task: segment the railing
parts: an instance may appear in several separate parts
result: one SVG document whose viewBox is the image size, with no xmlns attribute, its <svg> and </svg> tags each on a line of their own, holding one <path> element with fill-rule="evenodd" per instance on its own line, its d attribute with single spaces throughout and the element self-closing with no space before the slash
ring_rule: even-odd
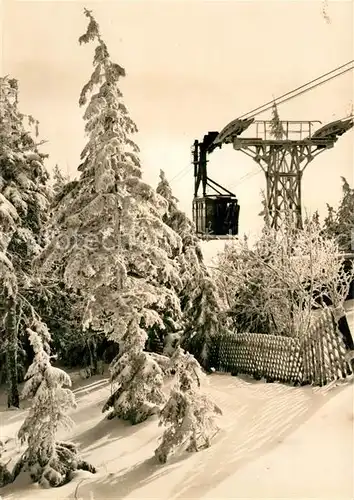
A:
<svg viewBox="0 0 354 500">
<path fill-rule="evenodd" d="M 279 121 L 279 131 L 282 137 L 278 139 L 287 140 L 302 140 L 307 138 L 311 138 L 315 124 L 322 124 L 317 120 L 312 121 Z M 259 120 L 252 123 L 247 130 L 246 135 L 252 137 L 264 140 L 272 140 L 276 139 L 272 131 L 274 125 L 274 121 L 265 121 Z"/>
</svg>

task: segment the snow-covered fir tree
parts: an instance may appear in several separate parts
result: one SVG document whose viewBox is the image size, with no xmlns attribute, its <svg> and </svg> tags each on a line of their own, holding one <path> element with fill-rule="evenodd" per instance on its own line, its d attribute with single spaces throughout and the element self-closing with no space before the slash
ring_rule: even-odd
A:
<svg viewBox="0 0 354 500">
<path fill-rule="evenodd" d="M 11 272 L 17 283 L 17 291 L 11 286 L 11 293 L 6 285 L 1 291 L 1 308 L 6 314 L 4 331 L 9 390 L 8 406 L 18 406 L 19 402 L 17 386 L 18 372 L 17 366 L 18 356 L 18 331 L 21 314 L 23 310 L 23 302 L 20 298 L 19 291 L 24 295 L 30 286 L 30 279 L 32 275 L 32 261 L 39 254 L 44 243 L 44 239 L 42 230 L 47 216 L 50 193 L 46 185 L 49 177 L 43 163 L 46 156 L 38 151 L 38 146 L 26 129 L 24 123 L 24 116 L 18 111 L 18 81 L 4 76 L 0 81 L 0 241 L 0 250 L 3 254 L 2 265 L 2 273 Z M 30 117 L 29 123 L 38 126 L 34 119 Z"/>
<path fill-rule="evenodd" d="M 160 195 L 167 201 L 168 205 L 167 211 L 163 217 L 165 223 L 175 231 L 181 237 L 183 246 L 181 251 L 185 254 L 187 254 L 189 250 L 193 250 L 198 262 L 201 263 L 203 259 L 202 253 L 198 238 L 196 234 L 195 227 L 193 223 L 183 211 L 179 210 L 178 205 L 178 199 L 173 195 L 172 190 L 168 182 L 164 171 L 160 170 L 160 180 L 157 187 L 156 192 Z"/>
<path fill-rule="evenodd" d="M 195 358 L 178 347 L 171 359 L 171 364 L 176 374 L 176 382 L 165 405 L 160 413 L 160 425 L 168 426 L 163 434 L 161 442 L 154 454 L 160 463 L 165 463 L 169 457 L 179 449 L 194 452 L 210 446 L 212 438 L 216 435 L 218 428 L 215 417 L 222 414 L 220 409 L 202 390 L 201 385 L 203 374 L 198 363 Z"/>
<path fill-rule="evenodd" d="M 285 132 L 281 123 L 276 102 L 274 101 L 272 108 L 272 117 L 270 126 L 271 130 L 271 133 L 275 139 L 279 140 L 283 138 Z"/>
<path fill-rule="evenodd" d="M 149 416 L 158 412 L 159 408 L 165 401 L 165 397 L 162 390 L 164 381 L 163 370 L 153 357 L 148 353 L 143 351 L 146 340 L 146 332 L 140 327 L 136 317 L 129 324 L 125 334 L 120 343 L 122 354 L 117 356 L 110 368 L 112 376 L 114 389 L 112 395 L 104 406 L 103 411 L 112 410 L 107 418 L 112 418 L 117 415 L 133 424 L 137 424 L 143 421 Z"/>
<path fill-rule="evenodd" d="M 173 195 L 172 190 L 163 171 L 161 171 L 157 192 L 165 198 L 168 203 L 168 210 L 164 218 L 165 222 L 182 238 L 182 253 L 176 257 L 179 266 L 183 287 L 179 295 L 183 317 L 182 347 L 193 353 L 204 368 L 208 368 L 208 357 L 213 336 L 217 335 L 224 326 L 221 313 L 223 306 L 219 291 L 211 274 L 204 263 L 201 249 L 193 222 L 177 206 L 178 201 Z"/>
<path fill-rule="evenodd" d="M 354 249 L 354 188 L 351 187 L 346 179 L 342 176 L 342 196 L 337 209 L 335 209 L 327 203 L 328 212 L 323 224 L 322 233 L 325 237 L 334 237 L 338 243 L 340 251 L 344 253 L 352 253 Z M 353 272 L 354 264 L 352 259 L 346 259 L 343 264 L 343 268 L 348 277 Z M 352 280 L 349 291 L 348 298 L 354 298 L 354 283 Z"/>
<path fill-rule="evenodd" d="M 64 175 L 63 174 L 58 165 L 56 164 L 54 168 L 53 177 L 53 190 L 55 197 L 59 196 L 62 191 L 64 187 L 69 181 L 69 177 Z"/>
<path fill-rule="evenodd" d="M 336 210 L 328 204 L 327 206 L 328 212 L 324 222 L 324 234 L 336 238 L 342 252 L 349 252 L 353 251 L 354 233 L 354 188 L 351 187 L 346 179 L 342 176 L 342 197 Z"/>
<path fill-rule="evenodd" d="M 51 366 L 50 357 L 50 334 L 45 324 L 37 319 L 33 319 L 33 323 L 28 330 L 31 345 L 34 352 L 34 359 L 28 370 L 22 396 L 24 398 L 32 400 L 32 405 L 27 416 L 18 433 L 21 443 L 27 443 L 27 448 L 14 468 L 14 478 L 22 471 L 28 471 L 32 480 L 39 483 L 45 487 L 58 487 L 70 481 L 74 471 L 80 469 L 95 472 L 93 467 L 79 458 L 77 448 L 74 444 L 57 441 L 57 433 L 60 426 L 70 428 L 73 423 L 67 412 L 76 407 L 74 395 L 70 389 L 71 379 L 63 370 Z"/>
<path fill-rule="evenodd" d="M 0 81 L 0 118 L 1 122 L 0 143 L 0 193 L 14 208 L 18 216 L 16 227 L 8 244 L 7 251 L 16 269 L 28 272 L 34 257 L 39 254 L 44 243 L 43 229 L 48 217 L 49 199 L 51 195 L 51 191 L 47 184 L 49 175 L 44 165 L 44 160 L 48 155 L 39 152 L 38 148 L 41 143 L 37 144 L 26 129 L 24 125 L 24 116 L 18 111 L 18 84 L 16 80 L 3 77 Z"/>
<path fill-rule="evenodd" d="M 6 243 L 9 238 L 9 231 L 14 231 L 17 213 L 13 209 L 11 205 L 7 203 L 5 198 L 1 199 L 0 210 L 1 227 L 0 232 L 0 287 L 1 315 L 3 320 L 4 330 L 2 333 L 3 341 L 1 347 L 5 353 L 6 359 L 6 375 L 8 387 L 8 407 L 19 407 L 18 375 L 17 358 L 18 345 L 17 332 L 17 308 L 18 282 L 14 266 L 7 256 L 6 251 L 7 247 Z M 3 231 L 6 226 L 7 232 Z"/>
<path fill-rule="evenodd" d="M 142 180 L 142 171 L 138 155 L 139 149 L 131 137 L 137 129 L 124 104 L 118 82 L 125 74 L 124 69 L 111 61 L 107 47 L 100 34 L 98 25 L 91 12 L 84 9 L 89 22 L 86 33 L 80 37 L 80 43 L 95 42 L 94 71 L 82 91 L 79 102 L 81 106 L 87 105 L 84 116 L 88 141 L 81 155 L 80 176 L 75 186 L 60 202 L 56 208 L 51 225 L 54 236 L 39 260 L 46 273 L 59 268 L 66 286 L 79 293 L 82 298 L 83 327 L 101 331 L 119 344 L 119 356 L 111 363 L 111 379 L 115 392 L 103 409 L 112 409 L 114 415 L 136 422 L 146 418 L 163 394 L 156 395 L 161 384 L 162 370 L 155 358 L 144 352 L 148 329 L 156 325 L 164 329 L 165 316 L 177 322 L 180 316 L 180 304 L 175 290 L 182 287 L 177 268 L 173 259 L 181 250 L 181 238 L 163 222 L 162 217 L 167 208 L 165 200 Z M 125 366 L 126 359 L 135 370 Z M 141 392 L 135 389 L 143 385 Z"/>
<path fill-rule="evenodd" d="M 183 336 L 181 345 L 193 354 L 207 371 L 214 367 L 209 364 L 213 340 L 227 327 L 227 323 L 223 314 L 223 302 L 214 277 L 200 271 L 196 277 L 194 284 L 195 288 L 191 290 L 184 307 L 183 312 L 185 319 L 185 331 Z"/>
<path fill-rule="evenodd" d="M 262 216 L 265 227 L 268 227 L 270 223 L 270 217 L 266 194 L 265 193 L 263 189 L 260 194 L 261 194 L 261 199 L 262 209 L 260 213 L 257 215 Z"/>
</svg>

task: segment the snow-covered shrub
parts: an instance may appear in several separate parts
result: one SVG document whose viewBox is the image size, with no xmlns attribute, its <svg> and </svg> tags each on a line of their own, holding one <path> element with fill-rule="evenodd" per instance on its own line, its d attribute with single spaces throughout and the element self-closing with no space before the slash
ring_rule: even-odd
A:
<svg viewBox="0 0 354 500">
<path fill-rule="evenodd" d="M 353 274 L 344 272 L 343 259 L 340 255 L 337 242 L 332 238 L 322 236 L 320 226 L 313 220 L 305 222 L 303 230 L 296 229 L 292 222 L 288 222 L 281 228 L 277 230 L 266 227 L 261 238 L 252 247 L 247 239 L 229 245 L 223 253 L 219 255 L 218 269 L 219 273 L 219 287 L 225 291 L 229 305 L 229 312 L 234 318 L 238 331 L 268 333 L 296 337 L 303 335 L 309 328 L 313 309 L 331 304 L 335 307 L 342 307 L 347 294 Z"/>
<path fill-rule="evenodd" d="M 50 339 L 49 331 L 42 322 L 35 319 L 31 329 L 27 329 L 34 352 L 34 359 L 26 375 L 26 381 L 21 398 L 28 398 L 32 399 L 32 405 L 26 418 L 19 431 L 18 436 L 21 442 L 27 444 L 27 448 L 14 468 L 14 478 L 23 470 L 29 471 L 32 480 L 39 483 L 45 487 L 58 487 L 70 481 L 75 470 L 80 469 L 96 472 L 93 467 L 79 458 L 77 448 L 73 443 L 57 442 L 56 436 L 59 425 L 68 428 L 72 427 L 72 420 L 66 413 L 76 406 L 74 395 L 70 389 L 71 379 L 64 371 L 51 366 L 49 345 Z"/>
<path fill-rule="evenodd" d="M 218 431 L 215 416 L 223 414 L 218 407 L 201 389 L 201 381 L 204 376 L 196 359 L 190 354 L 178 347 L 171 359 L 171 364 L 176 374 L 176 382 L 165 405 L 160 413 L 160 425 L 168 426 L 163 434 L 161 443 L 155 451 L 155 455 L 160 463 L 165 463 L 170 455 L 181 449 L 193 452 L 210 446 L 212 439 Z"/>
</svg>

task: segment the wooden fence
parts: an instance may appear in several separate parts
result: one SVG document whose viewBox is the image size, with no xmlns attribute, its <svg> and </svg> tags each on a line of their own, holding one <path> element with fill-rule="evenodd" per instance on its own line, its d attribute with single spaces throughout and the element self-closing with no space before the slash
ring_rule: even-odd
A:
<svg viewBox="0 0 354 500">
<path fill-rule="evenodd" d="M 326 308 L 322 312 L 311 327 L 308 333 L 302 340 L 300 348 L 303 360 L 302 369 L 303 382 L 318 385 L 325 385 L 330 382 L 338 379 L 345 378 L 352 373 L 345 359 L 345 355 L 346 349 L 341 335 L 331 313 L 330 309 Z"/>
<path fill-rule="evenodd" d="M 344 357 L 345 353 L 345 345 L 329 308 L 325 308 L 316 319 L 306 335 L 301 339 L 253 333 L 228 333 L 215 338 L 210 354 L 210 365 L 219 371 L 235 374 L 248 374 L 257 379 L 264 378 L 269 381 L 277 381 L 295 384 L 312 384 L 321 386 L 338 379 L 346 377 L 352 373 Z"/>
</svg>

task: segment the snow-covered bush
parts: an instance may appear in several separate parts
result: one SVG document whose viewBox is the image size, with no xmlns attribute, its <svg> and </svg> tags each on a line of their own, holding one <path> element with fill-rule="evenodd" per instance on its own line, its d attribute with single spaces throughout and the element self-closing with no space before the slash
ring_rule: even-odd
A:
<svg viewBox="0 0 354 500">
<path fill-rule="evenodd" d="M 51 366 L 50 359 L 50 333 L 43 322 L 34 319 L 32 327 L 28 329 L 31 344 L 34 351 L 34 359 L 26 375 L 26 381 L 21 398 L 28 398 L 32 400 L 32 405 L 26 418 L 19 431 L 18 436 L 22 443 L 26 443 L 27 447 L 14 470 L 14 478 L 23 470 L 29 471 L 32 480 L 39 483 L 45 487 L 58 487 L 70 481 L 75 470 L 81 469 L 96 472 L 93 467 L 79 458 L 77 448 L 74 444 L 56 441 L 56 436 L 59 426 L 70 428 L 72 424 L 71 418 L 67 415 L 68 411 L 76 406 L 74 395 L 70 389 L 71 383 L 70 377 L 62 370 Z"/>
<path fill-rule="evenodd" d="M 313 310 L 332 303 L 336 307 L 342 307 L 347 294 L 353 274 L 344 272 L 343 259 L 340 255 L 337 242 L 332 238 L 322 236 L 320 227 L 315 220 L 305 222 L 303 229 L 297 230 L 290 221 L 277 230 L 266 227 L 261 238 L 252 247 L 247 239 L 228 245 L 225 251 L 219 255 L 218 269 L 219 273 L 219 287 L 226 292 L 229 304 L 229 314 L 233 316 L 238 331 L 279 334 L 298 338 L 308 330 Z"/>
<path fill-rule="evenodd" d="M 161 443 L 155 451 L 155 455 L 160 463 L 165 463 L 170 455 L 181 449 L 191 452 L 195 452 L 210 446 L 212 438 L 219 432 L 215 417 L 222 414 L 221 410 L 206 394 L 202 392 L 201 385 L 203 374 L 198 363 L 195 358 L 178 347 L 170 360 L 176 375 L 176 382 L 165 405 L 160 413 L 160 425 L 168 426 L 163 434 Z"/>
</svg>

